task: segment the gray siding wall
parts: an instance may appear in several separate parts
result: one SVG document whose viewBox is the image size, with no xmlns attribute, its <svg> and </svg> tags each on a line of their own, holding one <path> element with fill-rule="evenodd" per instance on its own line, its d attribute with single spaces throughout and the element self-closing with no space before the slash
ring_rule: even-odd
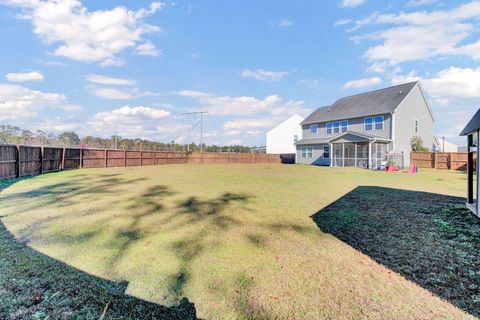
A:
<svg viewBox="0 0 480 320">
<path fill-rule="evenodd" d="M 301 149 L 302 146 L 297 146 L 296 161 L 296 163 L 303 164 L 307 164 L 322 165 L 329 166 L 330 164 L 330 158 L 327 158 L 323 157 L 323 152 L 324 154 L 323 147 L 325 146 L 329 146 L 329 144 L 318 144 L 310 146 L 313 147 L 313 157 L 311 158 L 302 158 Z"/>
<path fill-rule="evenodd" d="M 349 119 L 343 119 L 349 121 L 349 126 L 347 130 L 361 133 L 365 132 L 366 133 L 376 135 L 382 137 L 391 139 L 391 114 L 383 114 L 384 118 L 384 130 L 364 131 L 364 117 L 353 118 Z M 327 138 L 335 136 L 336 134 L 326 135 L 326 122 L 318 123 L 318 129 L 317 133 L 310 133 L 310 125 L 302 125 L 303 139 L 323 138 Z"/>
<path fill-rule="evenodd" d="M 399 153 L 403 151 L 405 162 L 408 165 L 410 161 L 410 153 L 411 149 L 410 142 L 411 138 L 418 135 L 423 141 L 423 145 L 431 150 L 434 144 L 434 120 L 433 120 L 418 84 L 405 99 L 401 105 L 399 106 L 394 114 L 395 128 L 394 147 L 394 151 Z M 416 118 L 419 122 L 419 132 L 415 134 L 414 127 L 414 121 Z"/>
</svg>

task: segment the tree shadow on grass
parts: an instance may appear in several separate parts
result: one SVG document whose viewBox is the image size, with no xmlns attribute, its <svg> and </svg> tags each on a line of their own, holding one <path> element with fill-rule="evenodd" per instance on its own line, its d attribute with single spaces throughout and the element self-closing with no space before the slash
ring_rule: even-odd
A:
<svg viewBox="0 0 480 320">
<path fill-rule="evenodd" d="M 360 186 L 335 202 L 311 216 L 321 230 L 331 234 L 408 279 L 475 316 L 480 317 L 480 220 L 465 208 L 465 199 L 437 194 L 378 187 Z"/>
<path fill-rule="evenodd" d="M 57 319 L 98 319 L 105 310 L 104 319 L 196 319 L 196 311 L 194 305 L 185 298 L 181 299 L 178 306 L 168 307 L 148 302 L 125 294 L 128 282 L 117 283 L 91 275 L 45 255 L 19 242 L 15 238 L 0 220 L 0 319 L 46 318 Z"/>
</svg>

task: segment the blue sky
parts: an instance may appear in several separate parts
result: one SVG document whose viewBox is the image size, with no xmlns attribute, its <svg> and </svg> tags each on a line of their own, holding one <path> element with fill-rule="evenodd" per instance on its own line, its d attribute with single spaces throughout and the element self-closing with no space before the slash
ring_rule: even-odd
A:
<svg viewBox="0 0 480 320">
<path fill-rule="evenodd" d="M 268 129 L 295 113 L 305 116 L 318 107 L 330 104 L 340 97 L 404 82 L 421 80 L 437 119 L 436 134 L 462 145 L 466 143 L 457 134 L 480 105 L 480 1 L 411 0 L 407 1 L 342 0 L 334 1 L 191 1 L 159 2 L 140 1 L 0 0 L 0 17 L 2 25 L 0 55 L 0 123 L 56 132 L 73 130 L 82 135 L 91 134 L 108 137 L 115 133 L 124 137 L 142 137 L 160 141 L 199 142 L 198 127 L 190 131 L 198 119 L 181 113 L 199 110 L 210 111 L 205 118 L 205 139 L 206 143 L 262 145 Z"/>
</svg>

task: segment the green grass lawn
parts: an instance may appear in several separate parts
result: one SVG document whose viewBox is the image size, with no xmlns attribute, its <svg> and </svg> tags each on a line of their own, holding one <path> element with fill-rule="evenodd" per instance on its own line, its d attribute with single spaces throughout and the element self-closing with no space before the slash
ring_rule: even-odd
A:
<svg viewBox="0 0 480 320">
<path fill-rule="evenodd" d="M 199 317 L 209 319 L 355 319 L 359 318 L 378 319 L 392 318 L 399 319 L 462 319 L 470 316 L 337 238 L 321 231 L 311 216 L 361 185 L 421 191 L 464 197 L 467 177 L 463 173 L 447 171 L 421 170 L 419 174 L 388 173 L 346 168 L 329 168 L 295 165 L 184 165 L 108 169 L 88 169 L 48 174 L 21 181 L 4 190 L 0 196 L 2 221 L 17 240 L 46 255 L 91 275 L 118 282 L 128 281 L 126 293 L 165 306 L 175 305 L 184 296 L 194 303 Z M 392 201 L 389 197 L 377 198 L 384 202 Z"/>
</svg>

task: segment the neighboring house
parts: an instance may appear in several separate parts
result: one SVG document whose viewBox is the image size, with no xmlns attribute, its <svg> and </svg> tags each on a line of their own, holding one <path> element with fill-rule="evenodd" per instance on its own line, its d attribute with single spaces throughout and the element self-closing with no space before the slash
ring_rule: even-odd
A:
<svg viewBox="0 0 480 320">
<path fill-rule="evenodd" d="M 459 152 L 458 147 L 458 146 L 446 140 L 445 137 L 435 137 L 435 142 L 437 146 L 438 146 L 436 151 L 443 152 Z"/>
<path fill-rule="evenodd" d="M 297 114 L 295 114 L 272 129 L 266 133 L 266 154 L 281 154 L 290 153 L 295 154 L 296 150 L 295 143 L 301 139 L 302 139 L 302 130 L 300 124 L 304 119 L 304 118 Z"/>
<path fill-rule="evenodd" d="M 419 81 L 345 97 L 336 101 L 333 105 L 319 108 L 315 111 L 302 122 L 303 139 L 296 144 L 297 152 L 297 163 L 333 166 L 351 166 L 369 168 L 374 168 L 389 159 L 401 164 L 408 165 L 410 161 L 410 141 L 412 137 L 417 136 L 423 140 L 423 145 L 431 150 L 435 149 L 434 128 L 434 115 Z"/>
<path fill-rule="evenodd" d="M 468 150 L 467 163 L 467 207 L 475 214 L 480 217 L 479 199 L 480 193 L 480 170 L 476 170 L 475 167 L 480 169 L 480 157 L 476 156 L 480 142 L 480 108 L 459 135 L 463 136 L 467 136 L 467 146 Z M 474 172 L 476 171 L 476 177 L 474 177 Z"/>
</svg>

